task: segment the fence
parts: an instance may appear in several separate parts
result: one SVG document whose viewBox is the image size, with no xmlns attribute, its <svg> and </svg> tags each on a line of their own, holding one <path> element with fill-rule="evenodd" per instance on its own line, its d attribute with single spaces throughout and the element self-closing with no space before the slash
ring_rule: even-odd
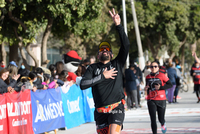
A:
<svg viewBox="0 0 200 134">
<path fill-rule="evenodd" d="M 75 84 L 70 87 L 68 92 L 64 94 L 62 91 L 64 87 L 60 87 L 56 89 L 40 90 L 33 92 L 29 90 L 25 90 L 24 92 L 6 93 L 0 96 L 0 134 L 10 133 L 11 134 L 27 134 L 27 133 L 31 134 L 36 133 L 34 134 L 50 131 L 59 128 L 67 127 L 65 128 L 69 129 L 78 126 L 84 123 L 94 121 L 94 114 L 93 116 L 94 108 L 94 104 L 92 95 L 91 88 L 84 90 L 82 90 Z"/>
</svg>

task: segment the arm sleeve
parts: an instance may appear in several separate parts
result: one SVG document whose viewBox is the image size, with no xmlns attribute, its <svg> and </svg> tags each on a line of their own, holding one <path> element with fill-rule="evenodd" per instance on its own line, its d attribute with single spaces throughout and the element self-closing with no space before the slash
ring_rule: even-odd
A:
<svg viewBox="0 0 200 134">
<path fill-rule="evenodd" d="M 11 86 L 13 88 L 16 86 L 17 82 L 16 80 L 12 79 L 11 80 L 8 86 Z"/>
<path fill-rule="evenodd" d="M 8 92 L 7 87 L 3 86 L 4 87 L 0 87 L 0 94 L 7 93 Z"/>
<path fill-rule="evenodd" d="M 170 80 L 168 80 L 165 84 L 164 86 L 160 86 L 160 90 L 163 90 L 171 88 L 173 86 Z"/>
<path fill-rule="evenodd" d="M 56 84 L 55 81 L 52 81 L 49 85 L 48 83 L 48 87 L 49 89 L 54 88 Z"/>
<path fill-rule="evenodd" d="M 92 74 L 93 70 L 92 66 L 89 66 L 84 75 L 80 83 L 80 87 L 82 91 L 83 90 L 93 86 L 103 81 L 104 79 L 105 81 L 105 78 L 102 72 L 100 75 L 99 75 L 95 77 L 93 77 L 93 72 Z"/>
<path fill-rule="evenodd" d="M 126 61 L 127 56 L 129 51 L 130 44 L 127 36 L 125 32 L 124 33 L 124 29 L 121 24 L 117 26 L 116 27 L 117 31 L 118 31 L 121 44 L 121 46 L 118 54 L 116 58 L 116 59 L 122 63 L 124 65 Z"/>
</svg>

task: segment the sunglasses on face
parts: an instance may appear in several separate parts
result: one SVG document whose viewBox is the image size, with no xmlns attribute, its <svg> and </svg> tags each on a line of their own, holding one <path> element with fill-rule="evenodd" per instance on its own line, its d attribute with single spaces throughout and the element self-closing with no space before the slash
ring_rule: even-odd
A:
<svg viewBox="0 0 200 134">
<path fill-rule="evenodd" d="M 157 68 L 159 66 L 150 66 L 150 68 Z"/>
<path fill-rule="evenodd" d="M 100 52 L 104 51 L 106 49 L 106 51 L 110 51 L 110 48 L 107 47 L 107 48 L 100 48 L 99 51 Z"/>
</svg>

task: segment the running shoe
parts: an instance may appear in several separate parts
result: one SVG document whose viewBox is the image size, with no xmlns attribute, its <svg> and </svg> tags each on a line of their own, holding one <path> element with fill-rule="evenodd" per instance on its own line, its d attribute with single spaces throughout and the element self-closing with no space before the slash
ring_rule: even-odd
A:
<svg viewBox="0 0 200 134">
<path fill-rule="evenodd" d="M 166 133 L 167 129 L 166 124 L 162 125 L 161 124 L 161 129 L 162 133 Z"/>
</svg>

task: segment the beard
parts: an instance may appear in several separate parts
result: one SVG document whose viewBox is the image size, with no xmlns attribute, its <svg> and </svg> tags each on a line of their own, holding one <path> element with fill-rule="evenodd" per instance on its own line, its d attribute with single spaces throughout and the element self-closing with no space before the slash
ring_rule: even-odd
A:
<svg viewBox="0 0 200 134">
<path fill-rule="evenodd" d="M 101 61 L 105 61 L 110 60 L 110 56 L 108 55 L 104 55 L 103 52 L 100 58 Z"/>
</svg>

